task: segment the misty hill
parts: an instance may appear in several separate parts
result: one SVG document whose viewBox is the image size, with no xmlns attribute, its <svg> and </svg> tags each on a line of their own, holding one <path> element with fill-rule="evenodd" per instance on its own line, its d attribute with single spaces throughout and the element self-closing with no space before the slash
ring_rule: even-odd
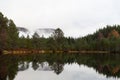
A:
<svg viewBox="0 0 120 80">
<path fill-rule="evenodd" d="M 48 37 L 52 35 L 52 34 L 55 30 L 56 29 L 48 28 L 40 28 L 34 31 L 38 34 L 39 34 L 40 37 L 45 36 L 43 37 Z"/>
<path fill-rule="evenodd" d="M 22 36 L 27 37 L 28 34 L 31 38 L 33 34 L 36 33 L 41 37 L 43 37 L 43 36 L 47 38 L 48 37 L 52 35 L 52 33 L 56 30 L 52 28 L 41 28 L 34 30 L 36 31 L 31 31 L 26 28 L 22 27 L 17 27 L 17 28 L 19 32 L 19 36 L 21 37 Z"/>
<path fill-rule="evenodd" d="M 23 37 L 21 36 L 27 37 L 27 35 L 31 36 L 30 31 L 27 29 L 23 27 L 17 27 L 17 28 L 19 32 L 19 37 Z"/>
<path fill-rule="evenodd" d="M 21 31 L 26 33 L 30 31 L 29 30 L 23 27 L 17 27 L 18 31 Z"/>
</svg>

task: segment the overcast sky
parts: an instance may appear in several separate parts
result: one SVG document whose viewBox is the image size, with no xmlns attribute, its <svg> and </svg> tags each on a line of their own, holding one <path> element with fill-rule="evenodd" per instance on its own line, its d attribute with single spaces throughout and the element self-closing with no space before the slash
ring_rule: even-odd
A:
<svg viewBox="0 0 120 80">
<path fill-rule="evenodd" d="M 94 32 L 100 28 L 104 27 L 105 25 L 109 25 L 120 24 L 120 8 L 119 3 L 120 5 L 120 0 L 0 0 L 0 10 L 4 15 L 13 20 L 17 26 L 25 27 L 31 30 L 34 30 L 38 28 L 60 28 L 64 31 L 65 35 L 66 36 L 70 36 L 77 37 L 86 35 Z"/>
</svg>

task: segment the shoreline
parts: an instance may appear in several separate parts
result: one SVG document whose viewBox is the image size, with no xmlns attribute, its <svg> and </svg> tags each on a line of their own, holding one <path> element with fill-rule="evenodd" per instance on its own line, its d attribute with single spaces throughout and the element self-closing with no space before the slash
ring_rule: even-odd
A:
<svg viewBox="0 0 120 80">
<path fill-rule="evenodd" d="M 4 50 L 3 49 L 2 54 L 34 54 L 47 53 L 82 53 L 82 54 L 86 53 L 95 54 L 99 53 L 100 54 L 104 53 L 107 54 L 112 53 L 109 51 L 90 51 L 80 50 L 82 51 L 73 50 L 65 51 L 59 50 L 53 51 L 55 50 L 36 50 L 32 49 L 34 50 L 24 49 L 20 49 L 22 50 Z"/>
</svg>

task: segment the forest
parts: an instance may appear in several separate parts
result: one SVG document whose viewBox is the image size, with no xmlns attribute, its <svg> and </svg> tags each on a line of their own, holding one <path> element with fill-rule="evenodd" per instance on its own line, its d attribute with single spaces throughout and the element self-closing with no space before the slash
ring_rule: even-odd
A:
<svg viewBox="0 0 120 80">
<path fill-rule="evenodd" d="M 14 22 L 13 20 L 9 19 L 6 17 L 0 12 L 0 51 L 6 50 L 21 49 L 26 49 L 30 50 L 31 49 L 45 50 L 49 50 L 58 51 L 56 50 L 65 51 L 70 51 L 68 50 L 75 51 L 107 51 L 119 53 L 120 51 L 120 25 L 108 25 L 103 28 L 102 28 L 98 30 L 92 34 L 89 34 L 83 37 L 76 38 L 70 37 L 66 37 L 64 36 L 64 32 L 59 28 L 55 29 L 55 30 L 51 36 L 49 38 L 41 37 L 36 33 L 35 32 L 31 39 L 29 36 L 25 37 L 19 37 L 19 33 L 17 27 Z"/>
</svg>

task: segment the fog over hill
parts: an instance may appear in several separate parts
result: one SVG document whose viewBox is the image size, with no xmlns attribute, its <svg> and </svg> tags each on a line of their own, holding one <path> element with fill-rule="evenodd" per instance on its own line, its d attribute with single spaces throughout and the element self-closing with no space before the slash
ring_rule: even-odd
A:
<svg viewBox="0 0 120 80">
<path fill-rule="evenodd" d="M 33 34 L 36 33 L 41 37 L 45 36 L 44 37 L 46 38 L 51 36 L 55 29 L 51 28 L 39 28 L 35 30 L 31 31 L 29 29 L 22 27 L 17 27 L 17 28 L 19 32 L 19 37 L 23 37 L 21 36 L 27 37 L 28 34 L 31 38 Z"/>
</svg>

